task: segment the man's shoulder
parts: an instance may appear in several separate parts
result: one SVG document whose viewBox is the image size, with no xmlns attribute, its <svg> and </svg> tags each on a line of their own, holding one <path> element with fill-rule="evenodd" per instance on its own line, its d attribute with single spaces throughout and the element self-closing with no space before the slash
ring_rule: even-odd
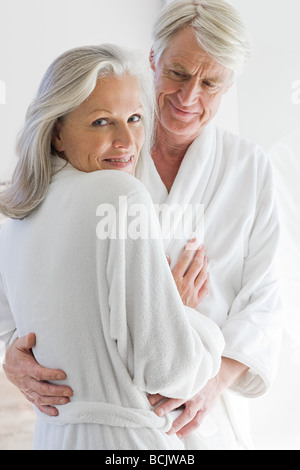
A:
<svg viewBox="0 0 300 470">
<path fill-rule="evenodd" d="M 235 134 L 225 129 L 216 126 L 216 139 L 218 144 L 226 155 L 227 159 L 233 163 L 238 164 L 238 163 L 248 165 L 267 163 L 269 161 L 269 157 L 265 151 L 260 145 L 241 135 Z"/>
<path fill-rule="evenodd" d="M 241 147 L 246 149 L 249 151 L 254 151 L 260 146 L 249 139 L 239 134 L 236 134 L 226 129 L 220 127 L 216 127 L 216 136 L 218 140 L 223 141 L 224 145 L 230 146 Z"/>
</svg>

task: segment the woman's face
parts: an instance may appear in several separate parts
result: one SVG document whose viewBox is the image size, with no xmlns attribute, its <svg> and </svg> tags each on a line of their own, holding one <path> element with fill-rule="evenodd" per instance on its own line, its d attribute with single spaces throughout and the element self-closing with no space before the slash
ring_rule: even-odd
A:
<svg viewBox="0 0 300 470">
<path fill-rule="evenodd" d="M 57 151 L 62 154 L 67 161 L 80 171 L 88 172 L 111 169 L 124 171 L 133 175 L 144 140 L 144 127 L 142 121 L 143 110 L 141 89 L 137 79 L 127 74 L 118 79 L 112 76 L 99 79 L 93 92 L 81 105 L 62 119 L 57 121 L 52 134 L 52 144 Z"/>
</svg>

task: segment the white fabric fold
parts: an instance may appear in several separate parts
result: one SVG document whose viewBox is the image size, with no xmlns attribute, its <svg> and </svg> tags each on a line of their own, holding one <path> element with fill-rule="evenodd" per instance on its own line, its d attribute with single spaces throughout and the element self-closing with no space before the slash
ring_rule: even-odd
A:
<svg viewBox="0 0 300 470">
<path fill-rule="evenodd" d="M 249 367 L 249 372 L 230 387 L 233 392 L 248 397 L 256 397 L 266 392 L 274 380 L 277 369 L 283 323 L 280 308 L 278 272 L 276 268 L 276 255 L 279 239 L 279 227 L 272 170 L 268 157 L 260 147 L 211 124 L 204 129 L 187 150 L 169 194 L 163 183 L 153 161 L 150 165 L 148 178 L 145 183 L 156 206 L 183 204 L 195 205 L 203 204 L 204 216 L 200 223 L 204 225 L 204 229 L 198 240 L 200 246 L 203 242 L 207 248 L 208 268 L 210 279 L 210 293 L 200 304 L 197 310 L 216 322 L 220 327 L 225 339 L 224 356 L 239 361 Z M 164 222 L 161 216 L 160 221 L 163 233 L 165 250 L 171 261 L 171 269 L 175 266 L 188 240 L 193 237 L 193 232 L 180 239 L 168 238 L 168 232 L 164 230 Z M 233 407 L 227 408 L 227 399 L 223 404 L 223 413 L 229 415 L 237 436 L 242 435 L 236 425 L 238 421 L 232 414 Z M 223 425 L 216 423 L 221 433 L 219 443 L 221 447 L 226 440 L 225 432 L 221 437 Z M 184 223 L 178 216 L 177 225 Z M 243 427 L 241 420 L 238 425 Z"/>
<path fill-rule="evenodd" d="M 219 369 L 224 340 L 219 327 L 212 321 L 183 305 L 165 256 L 159 225 L 150 196 L 143 184 L 134 177 L 118 171 L 80 172 L 68 164 L 58 172 L 64 162 L 54 161 L 56 173 L 52 180 L 47 198 L 33 214 L 21 221 L 10 221 L 1 228 L 0 261 L 0 339 L 16 326 L 21 336 L 33 331 L 38 340 L 33 352 L 38 362 L 46 367 L 64 370 L 68 376 L 66 382 L 74 391 L 74 403 L 60 407 L 57 422 L 66 426 L 54 426 L 55 418 L 48 421 L 39 416 L 37 422 L 35 448 L 70 449 L 102 449 L 121 446 L 125 449 L 146 448 L 150 446 L 154 449 L 181 449 L 183 445 L 178 436 L 168 436 L 165 432 L 170 426 L 170 418 L 160 419 L 151 410 L 146 394 L 155 393 L 174 398 L 188 398 L 196 394 Z M 146 237 L 123 237 L 110 236 L 116 226 L 131 227 L 132 215 L 137 208 L 142 209 L 138 214 L 139 227 L 147 228 Z M 109 208 L 115 216 L 106 237 L 99 238 L 99 223 L 103 221 L 99 208 Z M 126 199 L 127 211 L 120 203 L 120 196 Z"/>
<path fill-rule="evenodd" d="M 153 428 L 158 429 L 162 432 L 167 432 L 171 427 L 173 421 L 169 415 L 162 417 L 157 416 L 152 410 L 127 408 L 113 404 L 102 402 L 73 402 L 59 408 L 59 415 L 55 417 L 50 417 L 42 413 L 37 408 L 35 410 L 39 417 L 51 425 L 84 424 L 97 424 L 127 428 Z"/>
</svg>

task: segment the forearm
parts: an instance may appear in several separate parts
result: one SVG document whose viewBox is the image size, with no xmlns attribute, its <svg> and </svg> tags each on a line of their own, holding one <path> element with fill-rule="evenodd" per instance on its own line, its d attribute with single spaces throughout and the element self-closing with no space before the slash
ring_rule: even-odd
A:
<svg viewBox="0 0 300 470">
<path fill-rule="evenodd" d="M 245 365 L 232 359 L 226 357 L 222 357 L 222 361 L 220 369 L 218 373 L 217 378 L 221 391 L 223 391 L 231 386 L 246 373 L 250 369 Z"/>
</svg>

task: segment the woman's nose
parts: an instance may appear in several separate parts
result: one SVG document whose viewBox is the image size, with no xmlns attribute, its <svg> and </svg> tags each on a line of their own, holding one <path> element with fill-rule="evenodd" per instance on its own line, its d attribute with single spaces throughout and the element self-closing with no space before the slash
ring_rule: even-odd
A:
<svg viewBox="0 0 300 470">
<path fill-rule="evenodd" d="M 134 143 L 134 140 L 133 135 L 131 131 L 128 126 L 124 125 L 116 127 L 115 136 L 113 144 L 115 148 L 123 148 L 128 149 L 132 147 Z"/>
</svg>

